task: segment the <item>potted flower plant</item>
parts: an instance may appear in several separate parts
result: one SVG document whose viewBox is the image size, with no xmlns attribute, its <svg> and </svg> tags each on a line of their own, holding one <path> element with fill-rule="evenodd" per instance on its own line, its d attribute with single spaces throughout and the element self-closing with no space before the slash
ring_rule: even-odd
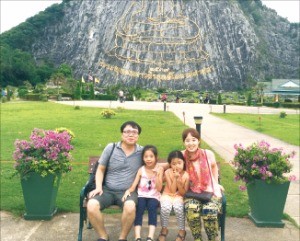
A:
<svg viewBox="0 0 300 241">
<path fill-rule="evenodd" d="M 24 217 L 26 219 L 41 219 L 50 220 L 55 213 L 57 209 L 55 204 L 58 188 L 60 182 L 61 174 L 71 171 L 71 164 L 72 156 L 70 152 L 73 148 L 71 144 L 72 136 L 68 130 L 64 130 L 58 129 L 57 131 L 50 130 L 34 129 L 30 136 L 30 141 L 24 140 L 15 140 L 15 149 L 13 156 L 15 163 L 14 167 L 15 169 L 14 175 L 20 174 L 21 182 L 25 204 L 26 211 Z"/>
<path fill-rule="evenodd" d="M 269 143 L 262 141 L 254 143 L 244 148 L 241 144 L 233 146 L 236 151 L 233 163 L 235 167 L 235 180 L 242 180 L 247 186 L 240 186 L 241 191 L 247 189 L 249 201 L 250 211 L 249 216 L 252 221 L 258 226 L 283 227 L 284 223 L 281 221 L 284 207 L 289 187 L 290 181 L 295 179 L 294 174 L 289 177 L 286 174 L 291 172 L 292 166 L 290 159 L 295 155 L 295 151 L 289 154 L 283 152 L 283 150 L 279 148 L 271 148 Z"/>
</svg>

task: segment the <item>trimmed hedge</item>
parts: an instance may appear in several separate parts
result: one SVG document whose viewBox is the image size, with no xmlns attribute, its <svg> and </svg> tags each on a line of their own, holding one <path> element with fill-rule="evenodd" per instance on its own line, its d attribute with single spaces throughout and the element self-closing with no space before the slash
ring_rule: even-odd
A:
<svg viewBox="0 0 300 241">
<path fill-rule="evenodd" d="M 25 95 L 25 99 L 29 101 L 48 101 L 48 96 L 45 94 L 38 94 L 30 93 Z"/>
<path fill-rule="evenodd" d="M 290 108 L 299 109 L 300 107 L 300 103 L 288 103 L 290 102 L 284 103 L 279 102 L 276 102 L 272 103 L 263 103 L 263 106 L 278 108 L 280 107 L 285 108 Z"/>
<path fill-rule="evenodd" d="M 95 98 L 97 100 L 117 100 L 117 97 L 114 95 L 96 95 Z"/>
</svg>

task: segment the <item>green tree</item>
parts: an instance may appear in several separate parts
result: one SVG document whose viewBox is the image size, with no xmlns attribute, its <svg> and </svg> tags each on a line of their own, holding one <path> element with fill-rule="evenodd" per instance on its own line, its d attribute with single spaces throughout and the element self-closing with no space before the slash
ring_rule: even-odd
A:
<svg viewBox="0 0 300 241">
<path fill-rule="evenodd" d="M 56 86 L 57 90 L 57 94 L 60 94 L 59 88 L 60 90 L 61 86 L 66 79 L 62 73 L 56 73 L 52 75 L 50 79 L 51 83 L 52 81 L 55 86 Z"/>
<path fill-rule="evenodd" d="M 63 76 L 68 77 L 72 77 L 72 69 L 69 65 L 64 63 L 65 64 L 61 64 L 57 70 L 57 73 L 61 73 Z"/>
<path fill-rule="evenodd" d="M 94 100 L 95 98 L 94 89 L 94 85 L 92 82 L 89 86 L 89 96 L 90 100 Z"/>
<path fill-rule="evenodd" d="M 25 86 L 20 86 L 18 89 L 18 97 L 24 99 L 27 94 L 29 93 L 27 87 Z"/>
<path fill-rule="evenodd" d="M 251 106 L 252 102 L 252 94 L 253 93 L 249 92 L 247 98 L 247 105 L 250 106 Z"/>
<path fill-rule="evenodd" d="M 22 85 L 23 81 L 28 80 L 33 84 L 35 84 L 33 80 L 36 74 L 35 64 L 34 60 L 30 54 L 23 51 L 19 49 L 15 49 L 15 50 L 11 48 L 7 45 L 3 44 L 1 47 L 1 56 L 0 60 L 1 68 L 0 76 L 1 84 L 4 87 L 8 85 L 14 86 L 18 86 Z"/>
<path fill-rule="evenodd" d="M 221 106 L 222 102 L 222 97 L 220 93 L 218 93 L 218 99 L 217 100 L 218 104 L 220 104 Z"/>
<path fill-rule="evenodd" d="M 40 94 L 44 93 L 44 92 L 46 88 L 44 84 L 40 83 L 38 83 L 35 87 L 33 92 L 36 93 L 40 93 Z"/>
<path fill-rule="evenodd" d="M 263 104 L 264 92 L 264 90 L 266 86 L 264 83 L 260 82 L 259 82 L 255 85 L 257 86 L 254 86 L 253 90 L 254 90 L 257 96 L 257 102 L 261 102 L 259 103 Z"/>
<path fill-rule="evenodd" d="M 77 100 L 81 100 L 81 82 L 79 81 L 77 81 L 76 87 L 74 95 L 74 99 Z"/>
</svg>

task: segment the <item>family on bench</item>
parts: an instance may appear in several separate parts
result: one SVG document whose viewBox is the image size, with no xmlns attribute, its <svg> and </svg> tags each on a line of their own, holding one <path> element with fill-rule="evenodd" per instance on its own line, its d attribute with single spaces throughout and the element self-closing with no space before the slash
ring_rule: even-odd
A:
<svg viewBox="0 0 300 241">
<path fill-rule="evenodd" d="M 158 152 L 156 147 L 152 145 L 141 146 L 137 143 L 142 130 L 139 124 L 133 121 L 129 121 L 122 124 L 120 128 L 121 134 L 121 142 L 111 143 L 106 146 L 99 160 L 95 165 L 94 173 L 87 184 L 83 189 L 80 196 L 80 222 L 78 240 L 82 241 L 82 233 L 83 223 L 87 217 L 98 236 L 98 241 L 109 241 L 109 235 L 106 231 L 104 224 L 103 210 L 113 205 L 117 205 L 122 208 L 121 229 L 119 236 L 119 241 L 127 241 L 127 237 L 134 224 L 135 241 L 141 241 L 142 218 L 145 210 L 148 210 L 148 234 L 145 240 L 150 241 L 156 240 L 165 241 L 168 234 L 168 221 L 172 209 L 176 216 L 178 227 L 178 233 L 175 241 L 184 241 L 186 236 L 185 223 L 185 217 L 195 241 L 202 241 L 201 226 L 203 221 L 205 231 L 209 240 L 218 240 L 219 226 L 221 226 L 221 240 L 224 240 L 224 234 L 226 203 L 223 186 L 219 185 L 219 172 L 213 151 L 200 149 L 200 136 L 196 129 L 190 128 L 184 130 L 182 134 L 182 140 L 186 150 L 177 150 L 170 152 L 167 162 L 162 163 L 158 161 Z M 161 229 L 158 237 L 154 237 L 157 221 L 157 211 L 160 207 L 160 217 Z"/>
</svg>

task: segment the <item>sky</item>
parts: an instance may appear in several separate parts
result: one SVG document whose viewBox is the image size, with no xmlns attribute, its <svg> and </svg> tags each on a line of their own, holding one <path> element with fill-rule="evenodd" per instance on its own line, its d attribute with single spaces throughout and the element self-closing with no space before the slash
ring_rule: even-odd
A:
<svg viewBox="0 0 300 241">
<path fill-rule="evenodd" d="M 63 2 L 60 0 L 29 0 L 31 1 L 25 0 L 0 0 L 1 16 L 1 22 L 0 31 L 1 33 L 8 30 L 17 25 L 23 22 L 28 18 L 33 16 L 53 4 Z M 299 10 L 300 8 L 300 0 L 266 0 L 262 1 L 266 6 L 275 10 L 281 16 L 288 19 L 291 22 L 300 22 L 299 18 L 300 18 Z"/>
</svg>

